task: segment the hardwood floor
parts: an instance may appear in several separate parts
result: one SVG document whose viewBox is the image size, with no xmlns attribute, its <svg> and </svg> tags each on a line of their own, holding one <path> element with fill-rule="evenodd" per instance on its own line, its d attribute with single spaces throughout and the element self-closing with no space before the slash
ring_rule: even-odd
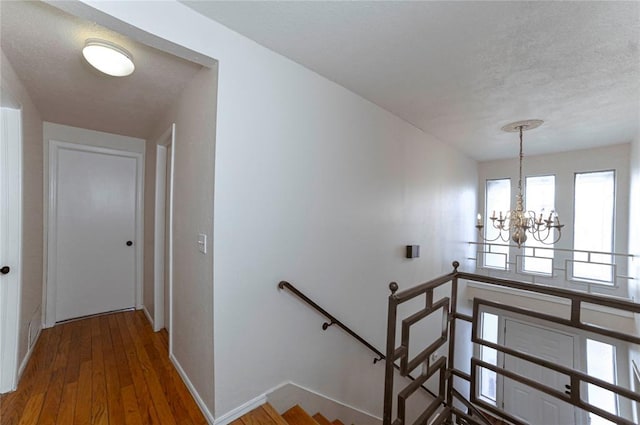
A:
<svg viewBox="0 0 640 425">
<path fill-rule="evenodd" d="M 99 424 L 103 425 L 178 424 L 207 424 L 204 417 L 168 358 L 167 332 L 154 333 L 142 311 L 111 314 L 63 324 L 43 331 L 23 375 L 17 391 L 0 396 L 0 425 L 47 424 Z"/>
</svg>

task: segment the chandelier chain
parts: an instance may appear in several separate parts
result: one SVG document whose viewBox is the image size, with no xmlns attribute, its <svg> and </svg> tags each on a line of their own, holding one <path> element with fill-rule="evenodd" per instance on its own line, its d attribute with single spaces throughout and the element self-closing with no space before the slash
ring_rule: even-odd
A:
<svg viewBox="0 0 640 425">
<path fill-rule="evenodd" d="M 519 126 L 519 135 L 520 139 L 519 146 L 519 180 L 518 185 L 519 193 L 522 194 L 522 177 L 523 171 L 522 173 L 523 155 L 523 126 Z"/>
</svg>

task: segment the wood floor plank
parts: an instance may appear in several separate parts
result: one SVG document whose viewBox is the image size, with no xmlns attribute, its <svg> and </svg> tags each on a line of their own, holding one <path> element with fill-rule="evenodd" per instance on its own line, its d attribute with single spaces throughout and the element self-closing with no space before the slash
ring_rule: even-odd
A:
<svg viewBox="0 0 640 425">
<path fill-rule="evenodd" d="M 17 425 L 33 425 L 37 424 L 38 419 L 40 415 L 44 399 L 45 393 L 34 393 L 27 403 L 24 410 L 24 415 L 20 419 Z"/>
<path fill-rule="evenodd" d="M 68 326 L 63 329 L 55 358 L 52 365 L 52 372 L 50 378 L 48 387 L 47 387 L 40 417 L 38 423 L 42 425 L 55 425 L 57 422 L 57 416 L 64 386 L 66 369 L 68 362 L 68 355 L 70 347 L 73 328 L 72 326 Z"/>
<path fill-rule="evenodd" d="M 92 317 L 91 322 L 92 372 L 92 398 L 91 421 L 93 425 L 108 425 L 109 421 L 107 408 L 106 385 L 105 375 L 104 358 L 102 349 L 103 337 L 101 333 L 99 317 Z"/>
<path fill-rule="evenodd" d="M 138 409 L 138 404 L 134 387 L 131 385 L 121 389 L 121 396 L 123 401 L 125 421 L 126 425 L 142 425 L 143 423 L 140 413 Z"/>
<path fill-rule="evenodd" d="M 78 382 L 72 382 L 65 385 L 63 390 L 62 397 L 59 410 L 57 415 L 57 419 L 58 423 L 63 424 L 73 424 L 74 418 L 74 414 L 76 405 L 76 401 Z"/>
<path fill-rule="evenodd" d="M 92 350 L 91 341 L 91 323 L 90 319 L 86 319 L 78 322 L 81 324 L 81 329 L 79 345 L 78 345 L 80 353 L 80 363 L 86 362 L 91 360 L 91 348 Z"/>
<path fill-rule="evenodd" d="M 68 362 L 65 375 L 65 384 L 77 383 L 79 378 L 80 368 L 80 349 L 79 351 L 75 345 L 70 349 L 68 357 Z M 80 341 L 82 330 L 82 322 L 80 321 L 70 323 L 72 329 L 71 340 L 74 344 Z"/>
<path fill-rule="evenodd" d="M 136 329 L 140 329 L 136 336 L 143 342 L 146 351 L 152 363 L 158 368 L 157 375 L 159 377 L 163 390 L 175 417 L 180 418 L 184 421 L 185 425 L 189 424 L 206 425 L 206 421 L 200 413 L 198 406 L 181 379 L 168 357 L 168 347 L 164 338 L 156 338 L 148 321 L 143 317 L 136 316 L 137 323 Z M 166 335 L 166 329 L 163 333 Z"/>
<path fill-rule="evenodd" d="M 43 330 L 16 391 L 0 396 L 0 421 L 2 425 L 42 425 L 46 424 L 83 425 L 95 424 L 124 425 L 206 424 L 206 420 L 168 358 L 166 333 L 153 333 L 143 313 L 130 311 L 65 323 Z"/>
<path fill-rule="evenodd" d="M 124 423 L 124 409 L 122 403 L 122 398 L 120 389 L 119 374 L 115 372 L 117 368 L 110 327 L 108 318 L 105 316 L 101 316 L 100 322 L 104 363 L 107 399 L 107 408 L 109 423 Z"/>
<path fill-rule="evenodd" d="M 113 314 L 106 316 L 108 320 L 115 358 L 115 362 L 117 366 L 118 376 L 121 387 L 127 387 L 133 385 L 131 374 L 128 364 L 127 358 L 119 328 L 116 315 Z"/>
<path fill-rule="evenodd" d="M 142 419 L 143 423 L 154 424 L 161 424 L 158 414 L 153 404 L 141 365 L 138 359 L 135 346 L 133 342 L 133 338 L 130 334 L 123 316 L 118 314 L 117 318 L 118 326 L 125 350 L 126 355 L 138 404 L 138 410 Z"/>
<path fill-rule="evenodd" d="M 76 401 L 76 407 L 74 411 L 74 425 L 87 425 L 91 423 L 91 398 L 92 386 L 91 382 L 92 376 L 92 364 L 90 360 L 82 363 L 80 367 Z"/>
<path fill-rule="evenodd" d="M 132 341 L 136 349 L 138 360 L 141 364 L 145 379 L 151 398 L 159 416 L 163 418 L 163 425 L 177 425 L 157 374 L 150 360 L 143 343 L 133 322 L 134 318 L 131 316 L 126 316 L 125 321 L 130 333 L 133 337 Z"/>
</svg>

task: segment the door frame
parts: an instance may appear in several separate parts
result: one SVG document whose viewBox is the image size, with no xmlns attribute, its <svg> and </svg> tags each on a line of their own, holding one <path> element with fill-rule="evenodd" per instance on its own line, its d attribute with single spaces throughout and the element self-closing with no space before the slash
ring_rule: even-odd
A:
<svg viewBox="0 0 640 425">
<path fill-rule="evenodd" d="M 154 219 L 154 311 L 153 326 L 155 333 L 165 327 L 165 320 L 172 329 L 172 319 L 173 257 L 173 203 L 175 143 L 175 123 L 173 123 L 158 140 L 156 144 L 155 206 Z M 169 317 L 165 317 L 165 294 L 164 290 L 165 280 L 165 264 L 168 260 L 169 284 Z M 166 199 L 167 169 L 167 147 L 171 145 L 171 151 L 169 178 L 169 199 Z M 169 205 L 169 234 L 165 235 L 166 213 L 167 201 Z M 168 259 L 165 257 L 165 245 L 168 241 Z"/>
<path fill-rule="evenodd" d="M 526 326 L 531 326 L 540 328 L 550 332 L 567 335 L 573 339 L 573 369 L 585 371 L 585 363 L 586 353 L 583 348 L 586 346 L 586 334 L 582 333 L 577 329 L 550 322 L 546 320 L 524 315 L 509 311 L 503 310 L 498 307 L 483 306 L 480 313 L 485 312 L 498 316 L 498 345 L 504 346 L 506 335 L 506 321 L 517 322 Z M 504 410 L 504 391 L 504 376 L 498 373 L 496 377 L 496 408 Z M 573 413 L 575 424 L 586 423 L 587 413 L 580 410 L 577 406 L 573 406 Z M 497 360 L 497 364 L 504 368 L 505 366 L 505 354 L 498 350 Z M 480 348 L 478 344 L 474 344 L 473 355 L 480 359 Z M 474 390 L 479 392 L 479 387 Z M 479 379 L 476 385 L 480 385 Z"/>
<path fill-rule="evenodd" d="M 45 308 L 45 319 L 44 328 L 55 326 L 56 308 L 57 280 L 56 260 L 57 256 L 57 188 L 58 154 L 59 150 L 72 150 L 93 153 L 128 157 L 136 159 L 136 202 L 135 225 L 135 297 L 134 304 L 136 309 L 142 308 L 143 259 L 144 236 L 143 232 L 144 202 L 143 186 L 144 172 L 144 157 L 141 153 L 59 141 L 50 139 L 48 143 L 49 153 L 49 168 L 48 173 L 49 183 L 47 217 L 48 228 L 47 239 L 47 277 L 44 292 L 46 300 L 44 304 Z"/>
<path fill-rule="evenodd" d="M 22 260 L 22 165 L 22 113 L 20 108 L 1 107 L 0 118 L 3 122 L 1 137 L 8 141 L 0 155 L 0 169 L 7 171 L 6 188 L 13 188 L 4 193 L 0 189 L 0 205 L 6 212 L 6 228 L 1 230 L 7 234 L 0 242 L 8 258 L 3 258 L 1 266 L 8 265 L 12 269 L 10 273 L 0 279 L 0 393 L 5 393 L 16 389 L 18 376 L 19 322 L 21 303 L 20 297 L 22 282 L 21 276 Z M 4 208 L 9 204 L 12 208 Z"/>
</svg>

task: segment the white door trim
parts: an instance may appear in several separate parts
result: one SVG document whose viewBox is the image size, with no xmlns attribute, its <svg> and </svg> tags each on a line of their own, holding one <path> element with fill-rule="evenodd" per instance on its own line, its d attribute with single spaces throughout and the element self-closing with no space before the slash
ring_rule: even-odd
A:
<svg viewBox="0 0 640 425">
<path fill-rule="evenodd" d="M 143 230 L 144 226 L 143 221 L 143 198 L 144 159 L 141 153 L 78 144 L 53 140 L 49 140 L 49 181 L 48 204 L 47 264 L 47 276 L 44 292 L 46 296 L 45 309 L 45 327 L 51 327 L 55 325 L 57 281 L 56 261 L 57 253 L 57 231 L 56 227 L 57 217 L 57 187 L 58 153 L 62 149 L 128 157 L 136 159 L 136 185 L 135 250 L 135 305 L 137 309 L 142 308 L 143 258 L 144 235 Z"/>
<path fill-rule="evenodd" d="M 173 253 L 173 169 L 175 129 L 175 123 L 158 139 L 157 145 L 156 162 L 155 195 L 154 231 L 154 312 L 153 327 L 156 332 L 165 327 L 165 319 L 171 329 L 171 300 Z M 164 277 L 165 261 L 168 261 L 170 298 L 169 303 L 169 317 L 165 318 L 164 309 L 165 302 L 164 289 L 165 275 Z M 166 171 L 168 146 L 172 146 L 171 150 L 169 184 L 169 200 L 166 199 L 166 189 L 167 178 Z M 165 236 L 165 225 L 166 221 L 165 210 L 167 201 L 169 205 L 169 234 Z M 169 250 L 169 258 L 165 260 L 165 244 L 168 239 Z"/>
<path fill-rule="evenodd" d="M 8 142 L 1 145 L 0 160 L 0 169 L 7 171 L 5 191 L 0 189 L 0 207 L 4 209 L 7 219 L 7 223 L 0 223 L 2 236 L 0 244 L 4 244 L 2 251 L 8 255 L 0 260 L 0 266 L 8 266 L 12 269 L 9 274 L 0 276 L 0 393 L 5 393 L 16 389 L 18 373 L 19 325 L 21 300 L 22 234 L 22 147 L 21 110 L 6 108 L 2 108 L 1 119 L 2 138 Z"/>
</svg>

